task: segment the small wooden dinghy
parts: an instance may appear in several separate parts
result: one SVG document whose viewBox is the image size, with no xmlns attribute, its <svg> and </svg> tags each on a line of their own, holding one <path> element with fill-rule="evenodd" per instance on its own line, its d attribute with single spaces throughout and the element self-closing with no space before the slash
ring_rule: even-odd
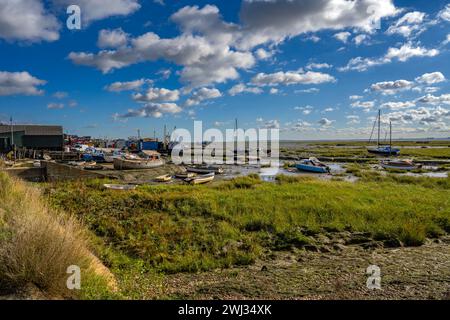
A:
<svg viewBox="0 0 450 320">
<path fill-rule="evenodd" d="M 172 176 L 168 174 L 160 176 L 159 176 L 155 178 L 156 181 L 161 182 L 168 182 L 172 180 Z"/>
<path fill-rule="evenodd" d="M 214 173 L 217 174 L 221 174 L 224 172 L 223 168 L 219 167 L 211 166 L 197 166 L 193 167 L 186 167 L 186 170 L 189 172 L 204 174 Z"/>
<path fill-rule="evenodd" d="M 77 167 L 85 166 L 86 164 L 86 162 L 84 161 L 71 161 L 67 163 L 72 166 L 79 166 Z"/>
<path fill-rule="evenodd" d="M 304 159 L 299 163 L 295 165 L 298 170 L 311 172 L 318 173 L 326 173 L 330 172 L 330 168 L 326 165 L 322 163 L 316 158 L 310 158 L 308 159 Z"/>
<path fill-rule="evenodd" d="M 191 172 L 188 172 L 184 173 L 176 174 L 175 177 L 181 179 L 185 179 L 192 178 L 196 176 L 196 173 Z"/>
<path fill-rule="evenodd" d="M 115 190 L 121 190 L 125 191 L 134 190 L 138 187 L 135 185 L 130 185 L 112 184 L 104 184 L 104 187 L 108 189 Z"/>
<path fill-rule="evenodd" d="M 84 170 L 92 171 L 103 170 L 104 168 L 103 166 L 96 164 L 94 165 L 88 165 L 84 167 Z"/>
<path fill-rule="evenodd" d="M 409 171 L 417 168 L 419 167 L 415 165 L 412 160 L 395 160 L 389 161 L 391 160 L 387 160 L 385 161 L 381 161 L 381 166 L 385 169 L 391 169 Z"/>
<path fill-rule="evenodd" d="M 192 178 L 186 179 L 185 181 L 189 183 L 194 185 L 198 184 L 202 184 L 207 183 L 213 181 L 215 177 L 215 173 L 213 172 L 211 173 L 210 173 Z"/>
</svg>

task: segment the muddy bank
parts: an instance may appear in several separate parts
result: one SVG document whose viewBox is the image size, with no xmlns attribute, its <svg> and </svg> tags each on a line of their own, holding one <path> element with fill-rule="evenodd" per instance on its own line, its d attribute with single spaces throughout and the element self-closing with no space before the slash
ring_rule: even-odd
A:
<svg viewBox="0 0 450 320">
<path fill-rule="evenodd" d="M 410 247 L 388 248 L 378 247 L 366 249 L 359 245 L 342 244 L 341 249 L 324 252 L 301 250 L 268 253 L 265 257 L 251 266 L 196 274 L 179 274 L 167 276 L 164 281 L 165 293 L 168 297 L 175 298 L 200 299 L 360 299 L 450 299 L 450 238 L 431 242 L 419 247 Z M 366 285 L 367 277 L 366 270 L 369 265 L 378 265 L 381 269 L 381 290 L 369 290 Z"/>
</svg>

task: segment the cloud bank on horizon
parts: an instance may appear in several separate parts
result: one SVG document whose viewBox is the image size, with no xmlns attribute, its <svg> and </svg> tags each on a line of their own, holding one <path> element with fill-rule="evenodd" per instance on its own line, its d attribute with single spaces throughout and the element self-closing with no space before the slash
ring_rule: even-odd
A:
<svg viewBox="0 0 450 320">
<path fill-rule="evenodd" d="M 385 121 L 393 121 L 399 135 L 450 136 L 450 95 L 448 91 L 448 47 L 450 35 L 450 4 L 440 0 L 430 6 L 413 0 L 407 8 L 399 6 L 395 0 L 236 0 L 237 6 L 215 1 L 200 6 L 191 0 L 182 5 L 169 1 L 110 0 L 106 7 L 101 0 L 3 0 L 0 4 L 0 45 L 2 49 L 0 71 L 0 118 L 13 113 L 11 105 L 33 104 L 27 115 L 37 122 L 45 109 L 54 121 L 59 120 L 75 131 L 83 126 L 75 123 L 86 121 L 85 109 L 78 105 L 79 98 L 95 117 L 104 119 L 104 124 L 91 129 L 94 134 L 115 135 L 120 122 L 123 132 L 130 133 L 122 123 L 136 127 L 146 120 L 159 119 L 176 124 L 195 119 L 203 119 L 210 123 L 225 123 L 234 115 L 245 120 L 246 126 L 279 127 L 287 138 L 364 137 L 370 130 L 374 112 L 379 108 L 383 109 Z M 72 33 L 65 29 L 65 8 L 72 4 L 80 5 L 84 30 Z M 50 50 L 54 51 L 56 60 L 42 58 L 37 65 L 36 56 L 44 56 Z M 66 46 L 68 38 L 76 40 L 76 45 Z M 151 14 L 158 9 L 161 15 Z M 77 86 L 84 86 L 82 94 Z M 60 66 L 66 72 L 57 72 Z"/>
</svg>

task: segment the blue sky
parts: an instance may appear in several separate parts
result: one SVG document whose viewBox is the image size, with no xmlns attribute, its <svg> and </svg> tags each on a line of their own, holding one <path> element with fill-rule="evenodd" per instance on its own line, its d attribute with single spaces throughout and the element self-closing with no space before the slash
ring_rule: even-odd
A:
<svg viewBox="0 0 450 320">
<path fill-rule="evenodd" d="M 267 127 L 280 129 L 282 139 L 367 138 L 372 128 L 373 118 L 381 107 L 385 120 L 394 122 L 394 137 L 450 137 L 449 55 L 450 25 L 450 5 L 444 0 L 423 1 L 321 0 L 169 1 L 111 0 L 107 8 L 101 1 L 73 0 L 5 0 L 0 3 L 0 121 L 7 122 L 11 115 L 16 123 L 62 124 L 68 133 L 114 138 L 136 135 L 137 128 L 146 136 L 153 136 L 154 129 L 160 135 L 164 126 L 191 129 L 194 120 L 202 120 L 205 127 L 232 128 L 236 117 L 243 128 Z M 81 10 L 82 30 L 67 30 L 67 4 L 78 4 Z"/>
</svg>

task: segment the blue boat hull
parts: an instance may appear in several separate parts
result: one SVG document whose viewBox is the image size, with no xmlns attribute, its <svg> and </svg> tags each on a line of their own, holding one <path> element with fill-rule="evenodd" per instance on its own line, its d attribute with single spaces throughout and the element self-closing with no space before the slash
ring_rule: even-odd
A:
<svg viewBox="0 0 450 320">
<path fill-rule="evenodd" d="M 105 162 L 105 160 L 104 156 L 100 155 L 98 155 L 84 154 L 82 158 L 85 161 L 90 161 L 101 162 Z"/>
<path fill-rule="evenodd" d="M 382 148 L 368 149 L 368 152 L 371 153 L 381 155 L 393 155 L 395 156 L 400 154 L 400 150 L 398 149 L 392 149 L 388 147 L 386 148 Z"/>
<path fill-rule="evenodd" d="M 311 172 L 318 173 L 327 173 L 328 171 L 329 170 L 325 167 L 320 167 L 308 165 L 302 164 L 297 164 L 296 167 L 298 170 Z"/>
</svg>

